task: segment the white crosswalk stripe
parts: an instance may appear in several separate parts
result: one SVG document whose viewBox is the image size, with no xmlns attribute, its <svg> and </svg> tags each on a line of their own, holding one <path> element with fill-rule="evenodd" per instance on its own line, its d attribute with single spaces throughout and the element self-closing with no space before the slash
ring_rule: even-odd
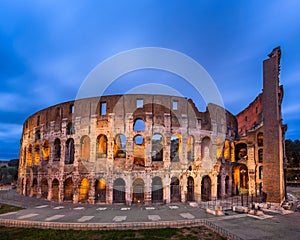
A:
<svg viewBox="0 0 300 240">
<path fill-rule="evenodd" d="M 84 210 L 86 208 L 82 207 L 77 207 L 72 209 L 76 210 Z"/>
<path fill-rule="evenodd" d="M 145 207 L 146 210 L 155 210 L 155 207 Z"/>
<path fill-rule="evenodd" d="M 33 217 L 38 215 L 40 214 L 30 213 L 32 214 L 28 214 L 18 217 L 18 219 L 24 219 Z"/>
<path fill-rule="evenodd" d="M 103 211 L 107 209 L 106 207 L 101 207 L 96 209 L 98 211 Z"/>
<path fill-rule="evenodd" d="M 39 209 L 48 207 L 48 205 L 42 205 L 35 207 L 35 208 Z"/>
<path fill-rule="evenodd" d="M 180 216 L 186 219 L 193 219 L 196 217 L 190 213 L 181 213 Z"/>
<path fill-rule="evenodd" d="M 76 221 L 81 222 L 85 222 L 90 220 L 95 217 L 93 216 L 82 216 L 81 218 Z"/>
<path fill-rule="evenodd" d="M 120 209 L 122 211 L 126 211 L 131 209 L 129 208 L 125 207 Z"/>
<path fill-rule="evenodd" d="M 148 219 L 152 221 L 157 221 L 161 220 L 161 217 L 158 215 L 148 215 Z"/>
<path fill-rule="evenodd" d="M 170 207 L 168 208 L 173 210 L 174 209 L 178 209 L 180 207 L 176 206 L 168 206 Z"/>
<path fill-rule="evenodd" d="M 66 215 L 56 215 L 49 217 L 44 220 L 46 221 L 51 221 L 59 219 L 64 217 Z"/>
<path fill-rule="evenodd" d="M 113 219 L 114 222 L 121 222 L 126 220 L 127 218 L 127 216 L 115 216 Z"/>
<path fill-rule="evenodd" d="M 64 206 L 56 206 L 58 207 L 54 207 L 53 209 L 58 210 L 60 209 L 64 209 Z"/>
</svg>

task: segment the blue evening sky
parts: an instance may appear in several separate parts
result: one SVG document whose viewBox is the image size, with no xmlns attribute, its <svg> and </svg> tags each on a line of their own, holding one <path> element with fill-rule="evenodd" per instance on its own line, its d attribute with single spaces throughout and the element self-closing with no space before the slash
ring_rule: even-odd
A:
<svg viewBox="0 0 300 240">
<path fill-rule="evenodd" d="M 226 109 L 236 114 L 245 108 L 262 91 L 262 62 L 275 47 L 281 46 L 282 55 L 280 80 L 285 89 L 283 108 L 284 122 L 288 124 L 287 138 L 300 139 L 300 105 L 299 101 L 300 77 L 300 1 L 294 0 L 285 1 L 281 0 L 226 1 L 206 0 L 189 1 L 179 0 L 160 0 L 154 1 L 142 0 L 60 1 L 16 1 L 0 1 L 0 159 L 18 158 L 19 144 L 24 120 L 36 111 L 61 102 L 75 99 L 78 89 L 91 70 L 104 60 L 122 51 L 143 47 L 159 47 L 171 49 L 181 52 L 192 58 L 204 67 L 216 84 L 223 98 Z M 200 110 L 205 108 L 196 93 L 189 89 L 183 80 L 172 74 L 156 70 L 146 70 L 126 74 L 110 87 L 108 93 L 126 92 L 142 84 L 163 82 L 187 97 L 194 98 Z"/>
</svg>

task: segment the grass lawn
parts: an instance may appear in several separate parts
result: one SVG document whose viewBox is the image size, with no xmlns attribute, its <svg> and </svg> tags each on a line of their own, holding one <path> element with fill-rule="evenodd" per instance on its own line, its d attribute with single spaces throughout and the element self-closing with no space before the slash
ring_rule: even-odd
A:
<svg viewBox="0 0 300 240">
<path fill-rule="evenodd" d="M 216 240 L 227 239 L 221 236 L 209 229 L 203 226 L 191 228 L 173 229 L 169 228 L 163 229 L 135 230 L 121 230 L 97 231 L 59 230 L 44 229 L 24 228 L 15 228 L 1 227 L 0 225 L 0 235 L 2 240 L 9 239 L 26 239 L 30 240 L 39 239 L 49 239 L 53 240 L 58 239 L 77 239 L 75 240 L 92 239 L 94 240 L 99 239 L 111 239 L 115 240 L 120 239 L 120 240 L 127 239 L 146 239 L 165 240 L 169 239 L 174 240 L 191 240 L 195 239 L 212 240 Z"/>
<path fill-rule="evenodd" d="M 9 205 L 5 204 L 1 204 L 0 202 L 0 214 L 11 212 L 22 210 L 24 208 Z"/>
</svg>

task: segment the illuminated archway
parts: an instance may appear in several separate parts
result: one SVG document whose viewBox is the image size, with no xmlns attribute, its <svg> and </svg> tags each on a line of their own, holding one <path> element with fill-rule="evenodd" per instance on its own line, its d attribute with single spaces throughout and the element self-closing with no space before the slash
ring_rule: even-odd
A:
<svg viewBox="0 0 300 240">
<path fill-rule="evenodd" d="M 87 200 L 88 199 L 89 187 L 89 180 L 87 178 L 83 178 L 80 182 L 78 187 L 79 195 L 79 199 L 78 197 L 79 202 L 82 202 Z"/>
<path fill-rule="evenodd" d="M 144 203 L 144 182 L 141 178 L 137 178 L 133 183 L 133 194 L 132 199 L 133 203 Z"/>
<path fill-rule="evenodd" d="M 100 180 L 96 180 L 95 185 L 95 201 L 97 202 L 101 202 L 105 203 L 106 201 L 106 184 L 105 179 L 101 178 Z"/>
<path fill-rule="evenodd" d="M 58 179 L 55 178 L 52 182 L 52 196 L 51 200 L 56 201 L 60 200 L 59 199 L 59 183 Z"/>
<path fill-rule="evenodd" d="M 233 176 L 234 186 L 236 194 L 243 194 L 248 192 L 249 186 L 248 168 L 247 167 L 245 164 L 239 164 L 233 167 Z"/>
</svg>

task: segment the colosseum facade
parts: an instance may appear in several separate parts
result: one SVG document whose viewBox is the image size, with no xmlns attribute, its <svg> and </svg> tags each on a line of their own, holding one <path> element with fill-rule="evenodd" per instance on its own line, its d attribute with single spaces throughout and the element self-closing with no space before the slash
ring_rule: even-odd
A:
<svg viewBox="0 0 300 240">
<path fill-rule="evenodd" d="M 265 192 L 267 202 L 281 202 L 284 197 L 283 170 L 284 154 L 284 135 L 286 127 L 281 120 L 281 103 L 284 89 L 279 84 L 279 72 L 280 48 L 275 48 L 264 63 L 264 88 L 262 93 L 240 113 L 235 115 L 214 104 L 208 104 L 205 112 L 199 112 L 192 100 L 176 96 L 141 94 L 113 95 L 81 99 L 58 104 L 35 113 L 26 120 L 23 127 L 20 152 L 18 190 L 19 194 L 61 202 L 79 202 L 108 204 L 117 203 L 129 204 L 136 203 L 147 204 L 194 201 L 198 202 L 240 194 L 260 195 Z"/>
</svg>

